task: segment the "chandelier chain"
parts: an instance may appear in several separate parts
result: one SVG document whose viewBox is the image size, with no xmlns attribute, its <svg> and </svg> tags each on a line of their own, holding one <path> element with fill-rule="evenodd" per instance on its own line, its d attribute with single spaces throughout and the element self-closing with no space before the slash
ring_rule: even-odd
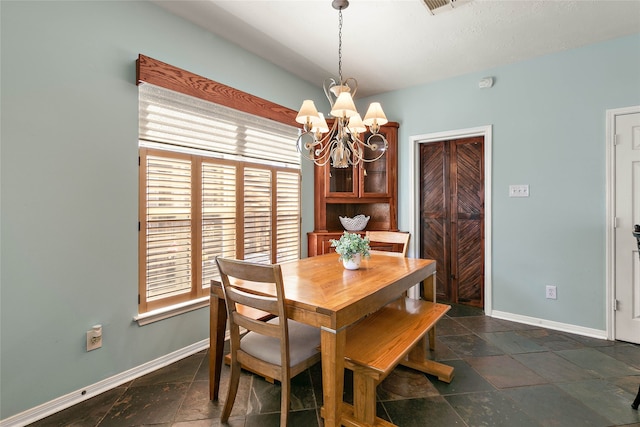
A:
<svg viewBox="0 0 640 427">
<path fill-rule="evenodd" d="M 342 9 L 340 9 L 339 12 L 339 49 L 338 54 L 339 58 L 338 59 L 340 85 L 343 81 L 342 72 L 342 30 L 343 22 Z"/>
</svg>

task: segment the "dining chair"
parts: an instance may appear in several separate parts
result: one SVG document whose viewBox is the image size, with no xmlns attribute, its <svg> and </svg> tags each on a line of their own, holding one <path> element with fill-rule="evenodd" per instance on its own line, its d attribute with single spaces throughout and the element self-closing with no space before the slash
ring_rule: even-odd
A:
<svg viewBox="0 0 640 427">
<path fill-rule="evenodd" d="M 407 257 L 408 245 L 410 238 L 410 233 L 403 232 L 381 231 L 366 231 L 365 235 L 369 238 L 372 248 L 371 253 L 379 253 L 384 252 L 394 254 L 401 257 Z M 401 251 L 393 250 L 399 245 L 401 245 Z"/>
<path fill-rule="evenodd" d="M 371 246 L 381 248 L 369 250 L 371 254 L 381 253 L 403 257 L 407 257 L 409 242 L 411 234 L 406 232 L 378 231 L 366 231 L 366 235 L 372 243 Z M 432 302 L 437 303 L 435 289 L 431 290 L 426 290 L 426 281 L 423 285 L 423 297 Z M 436 328 L 434 327 L 428 331 L 429 343 L 429 348 L 435 349 Z M 397 245 L 401 245 L 402 251 L 394 251 Z M 408 295 L 405 291 L 404 296 Z M 435 279 L 434 284 L 435 287 Z"/>
<path fill-rule="evenodd" d="M 226 422 L 230 415 L 238 389 L 241 367 L 263 376 L 276 379 L 281 382 L 281 410 L 280 425 L 286 427 L 290 402 L 290 379 L 320 361 L 320 333 L 319 329 L 288 319 L 281 268 L 279 264 L 267 265 L 217 257 L 216 261 L 219 271 L 229 319 L 231 356 L 231 373 L 227 397 L 221 416 L 221 421 Z M 239 281 L 274 284 L 275 295 L 251 293 L 237 286 Z M 239 306 L 251 307 L 277 316 L 267 321 L 256 319 L 242 314 L 237 308 Z M 241 327 L 249 332 L 241 336 Z"/>
</svg>

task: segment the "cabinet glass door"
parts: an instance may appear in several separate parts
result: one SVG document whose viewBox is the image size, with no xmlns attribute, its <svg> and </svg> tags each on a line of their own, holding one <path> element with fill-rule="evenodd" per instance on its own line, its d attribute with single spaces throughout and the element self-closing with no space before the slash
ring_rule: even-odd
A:
<svg viewBox="0 0 640 427">
<path fill-rule="evenodd" d="M 345 168 L 336 168 L 330 163 L 325 166 L 329 172 L 326 175 L 327 178 L 326 189 L 327 196 L 340 197 L 357 197 L 357 188 L 356 179 L 357 181 L 356 169 L 352 166 Z"/>
<path fill-rule="evenodd" d="M 388 154 L 384 149 L 383 143 L 379 137 L 374 136 L 369 140 L 371 144 L 379 144 L 378 150 L 374 151 L 367 149 L 364 154 L 366 159 L 373 159 L 381 155 L 380 159 L 370 162 L 363 162 L 360 178 L 362 182 L 361 188 L 362 196 L 376 196 L 387 195 L 389 191 L 388 168 Z M 366 133 L 362 138 L 369 138 L 372 134 Z"/>
</svg>

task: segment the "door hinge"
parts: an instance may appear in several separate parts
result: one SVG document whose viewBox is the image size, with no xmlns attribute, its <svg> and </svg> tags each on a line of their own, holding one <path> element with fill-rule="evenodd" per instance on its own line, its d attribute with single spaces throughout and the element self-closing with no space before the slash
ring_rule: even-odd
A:
<svg viewBox="0 0 640 427">
<path fill-rule="evenodd" d="M 142 299 L 140 298 L 140 294 L 138 294 L 138 305 L 140 305 L 140 301 Z"/>
<path fill-rule="evenodd" d="M 614 146 L 619 144 L 619 139 L 620 135 L 619 134 L 615 134 L 614 136 L 613 143 Z"/>
<path fill-rule="evenodd" d="M 613 311 L 618 311 L 619 309 L 619 301 L 616 299 L 614 299 L 613 302 Z"/>
<path fill-rule="evenodd" d="M 619 227 L 619 222 L 618 217 L 614 217 L 613 220 L 613 227 L 614 229 Z"/>
<path fill-rule="evenodd" d="M 141 229 L 141 224 L 139 220 L 138 225 L 138 231 L 142 230 Z"/>
</svg>

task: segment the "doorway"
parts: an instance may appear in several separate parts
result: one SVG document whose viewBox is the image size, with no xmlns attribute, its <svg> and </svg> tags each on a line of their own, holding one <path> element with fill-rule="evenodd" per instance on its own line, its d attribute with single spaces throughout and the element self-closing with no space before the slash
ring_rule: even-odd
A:
<svg viewBox="0 0 640 427">
<path fill-rule="evenodd" d="M 609 339 L 615 339 L 640 344 L 640 260 L 637 242 L 631 233 L 635 224 L 640 224 L 640 207 L 637 190 L 640 186 L 640 131 L 640 106 L 621 109 L 609 110 L 607 114 L 608 161 L 607 210 L 612 221 L 608 221 L 607 265 L 609 284 L 607 288 L 608 299 L 613 304 L 607 304 L 610 315 L 607 327 Z"/>
<path fill-rule="evenodd" d="M 491 126 L 416 136 L 411 138 L 414 143 L 414 195 L 415 253 L 424 258 L 435 259 L 437 263 L 436 288 L 437 296 L 440 300 L 482 307 L 487 315 L 491 315 L 491 168 Z"/>
</svg>

